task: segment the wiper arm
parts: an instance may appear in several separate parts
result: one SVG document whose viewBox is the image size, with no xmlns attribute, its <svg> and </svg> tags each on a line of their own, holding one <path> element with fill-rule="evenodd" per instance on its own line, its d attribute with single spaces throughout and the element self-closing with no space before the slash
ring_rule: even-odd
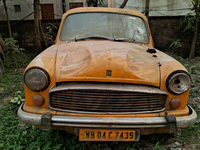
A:
<svg viewBox="0 0 200 150">
<path fill-rule="evenodd" d="M 98 39 L 96 40 L 100 39 L 107 40 L 112 40 L 109 38 L 98 36 L 90 36 L 92 37 L 87 37 L 79 38 L 75 38 L 74 41 L 80 41 L 90 39 Z"/>
</svg>

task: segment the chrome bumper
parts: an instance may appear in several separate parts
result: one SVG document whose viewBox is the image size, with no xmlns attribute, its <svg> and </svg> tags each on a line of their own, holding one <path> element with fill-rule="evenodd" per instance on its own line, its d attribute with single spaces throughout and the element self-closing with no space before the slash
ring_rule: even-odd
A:
<svg viewBox="0 0 200 150">
<path fill-rule="evenodd" d="M 120 117 L 87 117 L 67 116 L 62 116 L 50 115 L 49 117 L 49 121 L 46 122 L 50 121 L 49 128 L 52 126 L 66 126 L 75 127 L 96 128 L 145 128 L 152 128 L 167 127 L 168 122 L 169 123 L 165 117 L 128 117 L 124 118 Z M 21 121 L 26 124 L 34 125 L 39 126 L 44 126 L 46 129 L 46 125 L 43 125 L 44 120 L 42 120 L 43 116 L 47 115 L 49 114 L 34 114 L 25 112 L 22 108 L 23 104 L 19 107 L 18 112 L 18 116 Z M 188 106 L 190 110 L 190 115 L 186 116 L 178 117 L 174 117 L 175 119 L 175 123 L 177 128 L 185 128 L 195 124 L 197 118 L 197 114 L 196 113 L 192 108 Z"/>
</svg>

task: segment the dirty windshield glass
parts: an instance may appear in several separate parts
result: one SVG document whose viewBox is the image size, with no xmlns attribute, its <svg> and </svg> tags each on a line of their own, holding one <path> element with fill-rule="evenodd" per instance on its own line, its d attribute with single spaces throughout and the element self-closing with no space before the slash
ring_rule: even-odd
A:
<svg viewBox="0 0 200 150">
<path fill-rule="evenodd" d="M 136 16 L 127 15 L 114 13 L 77 13 L 79 14 L 74 14 L 70 15 L 65 19 L 62 27 L 60 36 L 60 40 L 65 41 L 76 40 L 90 38 L 117 40 L 121 40 L 126 41 L 144 43 L 148 43 L 148 35 L 144 21 L 140 18 Z"/>
</svg>

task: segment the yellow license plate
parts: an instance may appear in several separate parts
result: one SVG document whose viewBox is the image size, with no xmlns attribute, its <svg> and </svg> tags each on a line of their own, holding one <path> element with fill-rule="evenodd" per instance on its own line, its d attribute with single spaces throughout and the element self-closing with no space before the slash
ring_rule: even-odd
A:
<svg viewBox="0 0 200 150">
<path fill-rule="evenodd" d="M 107 129 L 79 129 L 79 140 L 82 141 L 139 141 L 140 135 L 140 130 L 123 130 L 115 129 L 111 130 Z"/>
</svg>

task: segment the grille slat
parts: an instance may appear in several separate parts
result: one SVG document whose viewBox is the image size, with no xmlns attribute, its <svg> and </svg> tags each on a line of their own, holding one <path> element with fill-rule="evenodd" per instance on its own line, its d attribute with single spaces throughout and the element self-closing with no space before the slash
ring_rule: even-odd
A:
<svg viewBox="0 0 200 150">
<path fill-rule="evenodd" d="M 61 90 L 55 91 L 49 93 L 49 99 L 50 107 L 53 109 L 63 111 L 67 111 L 87 113 L 108 113 L 113 114 L 111 113 L 117 114 L 128 113 L 132 113 L 151 112 L 160 111 L 164 109 L 167 98 L 167 94 L 141 92 L 127 91 L 102 90 L 86 89 L 65 89 Z"/>
<path fill-rule="evenodd" d="M 117 105 L 133 105 L 137 106 L 135 105 L 141 106 L 141 104 L 136 102 L 132 102 L 130 103 L 129 101 L 119 102 L 112 102 L 108 101 L 110 102 L 98 103 L 102 101 L 96 101 L 96 103 L 93 102 L 92 104 L 92 101 L 88 102 L 89 101 L 84 101 L 84 102 L 76 100 L 77 101 L 69 100 L 65 101 L 53 100 L 56 102 L 50 102 L 53 103 L 64 103 L 62 104 L 69 103 L 73 103 L 71 104 L 76 103 L 78 106 L 78 104 L 87 105 L 85 104 L 100 105 L 114 104 Z M 146 105 L 150 104 L 155 105 L 161 104 L 165 104 L 165 102 L 163 101 L 157 101 L 153 102 L 143 102 L 143 105 L 142 106 L 146 104 Z"/>
<path fill-rule="evenodd" d="M 105 109 L 103 108 L 97 108 L 93 107 L 91 108 L 90 106 L 90 111 L 105 111 Z M 119 109 L 118 108 L 109 108 L 111 109 L 107 109 L 107 111 L 114 112 L 119 112 Z M 144 111 L 144 109 L 140 108 L 142 109 L 129 109 L 129 113 L 131 111 L 135 112 L 133 111 Z M 78 108 L 80 112 L 82 110 L 83 111 L 87 110 L 85 109 L 87 108 Z M 128 110 L 124 108 L 122 110 L 120 107 L 120 109 L 122 112 L 126 112 Z M 150 108 L 147 110 L 152 111 L 156 110 L 154 109 L 156 108 Z M 68 107 L 72 109 L 77 109 L 77 107 L 70 107 L 72 106 Z M 64 106 L 63 109 L 65 108 Z M 161 106 L 160 109 L 162 108 Z"/>
<path fill-rule="evenodd" d="M 128 94 L 124 95 L 126 94 L 122 95 L 124 94 L 120 95 L 121 94 L 116 95 L 108 93 L 97 93 L 102 95 L 96 95 L 94 94 L 96 93 L 92 93 L 95 95 L 90 94 L 84 94 L 78 93 L 80 94 L 76 93 L 78 94 L 72 93 L 67 93 L 61 92 L 61 94 L 60 92 L 61 96 L 67 96 L 74 97 L 72 96 L 81 97 L 89 97 L 96 98 L 94 97 L 101 98 L 101 97 L 104 98 L 106 97 L 113 98 L 111 97 L 116 98 L 116 96 L 121 97 L 127 98 L 136 97 L 140 97 L 144 98 L 145 97 L 149 97 L 151 98 L 152 96 L 141 94 L 143 93 L 135 93 L 135 95 L 129 95 L 131 94 L 127 95 Z M 57 95 L 55 93 L 53 94 L 52 92 L 52 96 L 54 96 L 54 94 L 55 94 L 56 97 Z M 161 96 L 163 95 L 158 95 Z"/>
<path fill-rule="evenodd" d="M 66 104 L 73 106 L 73 105 L 77 106 L 80 105 L 82 107 L 87 107 L 90 106 L 88 107 L 92 106 L 90 107 L 95 106 L 106 106 L 109 104 L 103 103 L 101 104 L 97 103 L 99 104 L 94 103 L 96 104 L 92 103 L 80 103 L 68 102 L 64 102 L 61 104 L 66 105 L 64 104 L 68 105 Z M 141 107 L 147 107 L 147 106 L 143 106 L 142 104 L 142 106 L 138 104 L 116 104 L 110 107 L 112 107 L 121 106 L 118 108 L 124 107 L 122 108 L 129 106 L 130 107 L 134 106 Z M 162 108 L 163 104 L 164 103 L 152 103 L 150 104 L 155 106 L 149 106 L 150 107 L 154 107 L 157 106 L 155 107 L 161 106 Z M 54 105 L 58 105 L 61 103 L 57 102 L 53 102 L 50 104 Z"/>
<path fill-rule="evenodd" d="M 98 98 L 97 100 L 101 99 L 102 100 L 106 100 L 107 98 L 111 99 L 115 99 L 117 98 L 119 100 L 128 100 L 132 98 L 140 100 L 148 100 L 146 99 L 151 100 L 149 99 L 155 100 L 163 98 L 166 98 L 164 97 L 159 96 L 157 97 L 151 97 L 143 96 L 145 97 L 140 96 L 142 97 L 134 96 L 125 97 L 121 97 L 117 96 L 119 97 L 115 97 L 105 96 L 106 97 L 98 96 L 100 97 L 96 96 L 90 97 L 86 96 L 84 97 L 80 96 L 76 95 L 78 96 L 74 96 L 70 95 L 72 96 L 58 95 L 53 95 L 52 93 L 51 98 L 61 98 L 65 99 L 66 97 L 70 99 L 70 98 L 73 99 L 77 99 L 75 98 L 80 99 L 80 98 L 86 100 L 88 99 L 89 101 L 90 99 L 93 100 L 93 98 Z"/>
</svg>

